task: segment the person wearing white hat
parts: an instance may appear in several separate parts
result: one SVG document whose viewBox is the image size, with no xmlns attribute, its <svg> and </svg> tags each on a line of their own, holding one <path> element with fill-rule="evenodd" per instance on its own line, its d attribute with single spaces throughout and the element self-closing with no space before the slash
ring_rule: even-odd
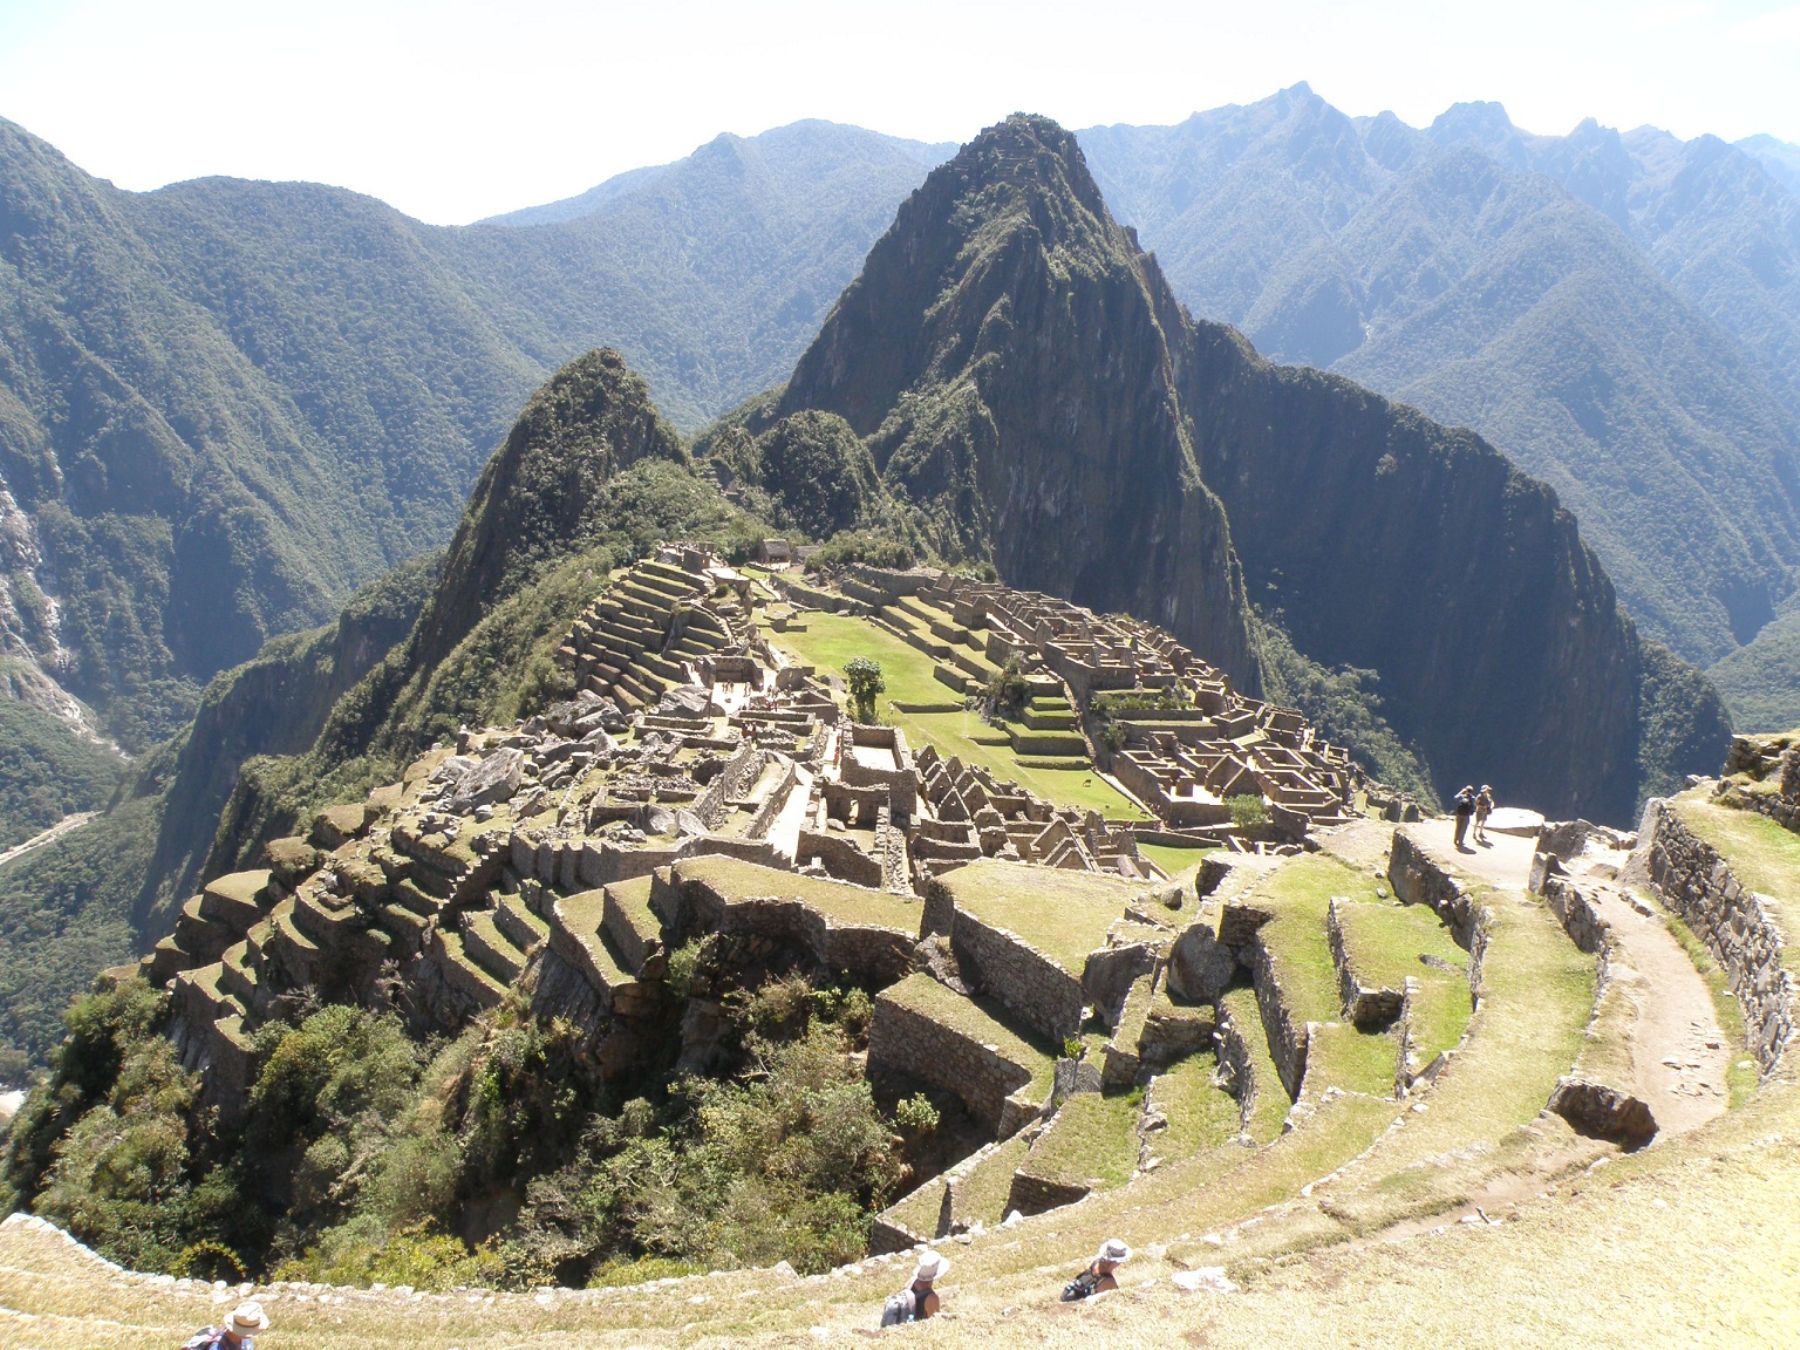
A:
<svg viewBox="0 0 1800 1350">
<path fill-rule="evenodd" d="M 1119 1288 L 1115 1273 L 1118 1268 L 1130 1259 L 1132 1253 L 1128 1245 L 1120 1239 L 1112 1238 L 1101 1244 L 1093 1260 L 1086 1269 L 1065 1287 L 1061 1296 L 1063 1302 L 1077 1301 L 1113 1291 Z"/>
<path fill-rule="evenodd" d="M 260 1303 L 252 1300 L 239 1305 L 222 1326 L 205 1328 L 184 1345 L 183 1350 L 253 1350 L 253 1335 L 267 1328 L 269 1320 Z"/>
<path fill-rule="evenodd" d="M 881 1325 L 887 1327 L 930 1318 L 939 1311 L 940 1299 L 932 1286 L 950 1270 L 951 1261 L 928 1248 L 920 1256 L 912 1282 L 906 1289 L 885 1300 Z"/>
</svg>

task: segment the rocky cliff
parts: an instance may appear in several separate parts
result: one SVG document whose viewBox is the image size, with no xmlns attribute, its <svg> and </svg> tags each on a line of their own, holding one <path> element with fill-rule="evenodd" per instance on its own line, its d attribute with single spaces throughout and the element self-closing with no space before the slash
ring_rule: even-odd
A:
<svg viewBox="0 0 1800 1350">
<path fill-rule="evenodd" d="M 1425 754 L 1440 790 L 1474 778 L 1549 811 L 1629 819 L 1654 769 L 1665 778 L 1710 763 L 1728 734 L 1717 695 L 1683 666 L 1648 656 L 1602 569 L 1549 488 L 1523 474 L 1472 432 L 1451 430 L 1337 377 L 1269 365 L 1232 329 L 1191 320 L 1133 236 L 1113 223 L 1072 137 L 1045 119 L 1017 116 L 983 133 L 912 195 L 795 370 L 779 408 L 835 410 L 867 439 L 891 491 L 918 507 L 940 548 L 990 557 L 1008 582 L 1155 619 L 1245 683 L 1258 679 L 1246 628 L 1247 600 L 1279 616 L 1300 650 L 1322 664 L 1378 671 L 1390 722 Z"/>
<path fill-rule="evenodd" d="M 1110 217 L 1072 136 L 1043 118 L 1014 117 L 978 137 L 909 198 L 797 366 L 779 408 L 785 414 L 812 407 L 837 412 L 867 439 L 890 491 L 917 508 L 929 541 L 945 555 L 990 558 L 1010 585 L 1058 594 L 1097 609 L 1127 611 L 1165 626 L 1253 691 L 1260 687 L 1242 583 L 1223 509 L 1201 479 L 1177 390 L 1165 319 L 1178 317 L 1155 265 Z"/>
</svg>

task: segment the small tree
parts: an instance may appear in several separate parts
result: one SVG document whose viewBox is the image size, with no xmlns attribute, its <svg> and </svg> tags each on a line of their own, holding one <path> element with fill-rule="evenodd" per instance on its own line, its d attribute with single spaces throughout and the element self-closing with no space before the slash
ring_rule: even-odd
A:
<svg viewBox="0 0 1800 1350">
<path fill-rule="evenodd" d="M 1268 823 L 1269 817 L 1263 798 L 1255 794 L 1244 794 L 1225 798 L 1225 805 L 1229 808 L 1234 825 L 1241 830 L 1252 832 L 1260 829 Z"/>
<path fill-rule="evenodd" d="M 876 698 L 886 687 L 879 662 L 867 657 L 857 657 L 850 660 L 845 667 L 855 720 L 862 723 L 871 723 L 874 719 Z"/>
</svg>

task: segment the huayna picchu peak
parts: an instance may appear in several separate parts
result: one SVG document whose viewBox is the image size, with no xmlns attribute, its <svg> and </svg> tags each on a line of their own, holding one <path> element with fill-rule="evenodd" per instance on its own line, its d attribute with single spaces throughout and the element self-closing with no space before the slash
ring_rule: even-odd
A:
<svg viewBox="0 0 1800 1350">
<path fill-rule="evenodd" d="M 1261 688 L 1251 609 L 1276 617 L 1305 655 L 1322 664 L 1377 672 L 1389 722 L 1435 769 L 1438 788 L 1479 775 L 1502 778 L 1544 809 L 1629 819 L 1648 785 L 1704 768 L 1728 733 L 1722 706 L 1703 680 L 1639 638 L 1557 497 L 1471 434 L 1447 430 L 1342 380 L 1263 362 L 1232 329 L 1192 320 L 1175 300 L 1155 263 L 1109 215 L 1072 136 L 1044 119 L 1016 116 L 979 136 L 910 197 L 795 369 L 778 408 L 837 411 L 868 440 L 884 478 L 937 549 L 992 560 L 1005 580 L 1153 618 L 1252 689 Z"/>
<path fill-rule="evenodd" d="M 164 1340 L 196 1316 L 223 1317 L 298 1347 L 376 1336 L 418 1346 L 556 1338 L 578 1344 L 828 1339 L 910 1312 L 952 1340 L 1118 1339 L 1479 1341 L 1523 1325 L 1603 1341 L 1736 1325 L 1793 1224 L 1800 957 L 1800 740 L 1733 736 L 1707 677 L 1638 632 L 1559 495 L 1488 442 L 1330 373 L 1270 363 L 1233 327 L 1189 314 L 1137 232 L 1117 220 L 1075 134 L 1021 112 L 950 154 L 902 148 L 924 172 L 779 383 L 688 436 L 658 409 L 659 387 L 612 345 L 561 364 L 499 434 L 448 541 L 359 590 L 332 625 L 279 637 L 209 684 L 188 730 L 153 753 L 98 820 L 0 865 L 1 905 L 36 887 L 68 933 L 0 924 L 12 968 L 58 956 L 0 1025 L 43 1066 L 4 1136 L 0 1310 L 111 1345 Z M 701 181 L 779 179 L 758 142 L 723 137 L 686 162 L 436 241 L 443 252 L 554 249 L 631 199 L 679 235 Z M 1460 155 L 1526 145 L 1495 105 L 1463 106 L 1432 130 Z M 1667 1269 L 1670 1219 L 1691 1222 L 1692 1317 L 1632 1294 Z M 133 936 L 80 972 L 64 968 L 107 922 Z M 1348 126 L 1302 85 L 1275 112 Z M 460 292 L 514 322 L 539 293 Z M 851 146 L 839 129 L 810 123 L 780 144 Z M 46 996 L 75 994 L 52 1049 Z M 1546 1305 L 1546 1270 L 1579 1306 Z M 92 209 L 136 209 L 90 183 Z"/>
</svg>

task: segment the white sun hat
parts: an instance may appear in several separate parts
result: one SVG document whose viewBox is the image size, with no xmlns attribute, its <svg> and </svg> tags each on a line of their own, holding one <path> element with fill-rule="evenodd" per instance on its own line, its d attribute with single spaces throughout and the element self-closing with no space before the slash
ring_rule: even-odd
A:
<svg viewBox="0 0 1800 1350">
<path fill-rule="evenodd" d="M 257 1332 L 266 1329 L 269 1325 L 269 1320 L 260 1303 L 253 1300 L 242 1304 L 234 1310 L 226 1324 L 227 1329 L 241 1334 Z"/>
<path fill-rule="evenodd" d="M 942 1277 L 950 1270 L 952 1264 L 948 1259 L 931 1250 L 927 1250 L 921 1256 L 916 1269 L 914 1278 L 916 1282 L 930 1282 Z"/>
<path fill-rule="evenodd" d="M 1102 1243 L 1094 1260 L 1122 1264 L 1129 1260 L 1132 1254 L 1131 1250 L 1125 1242 L 1114 1237 Z"/>
</svg>

